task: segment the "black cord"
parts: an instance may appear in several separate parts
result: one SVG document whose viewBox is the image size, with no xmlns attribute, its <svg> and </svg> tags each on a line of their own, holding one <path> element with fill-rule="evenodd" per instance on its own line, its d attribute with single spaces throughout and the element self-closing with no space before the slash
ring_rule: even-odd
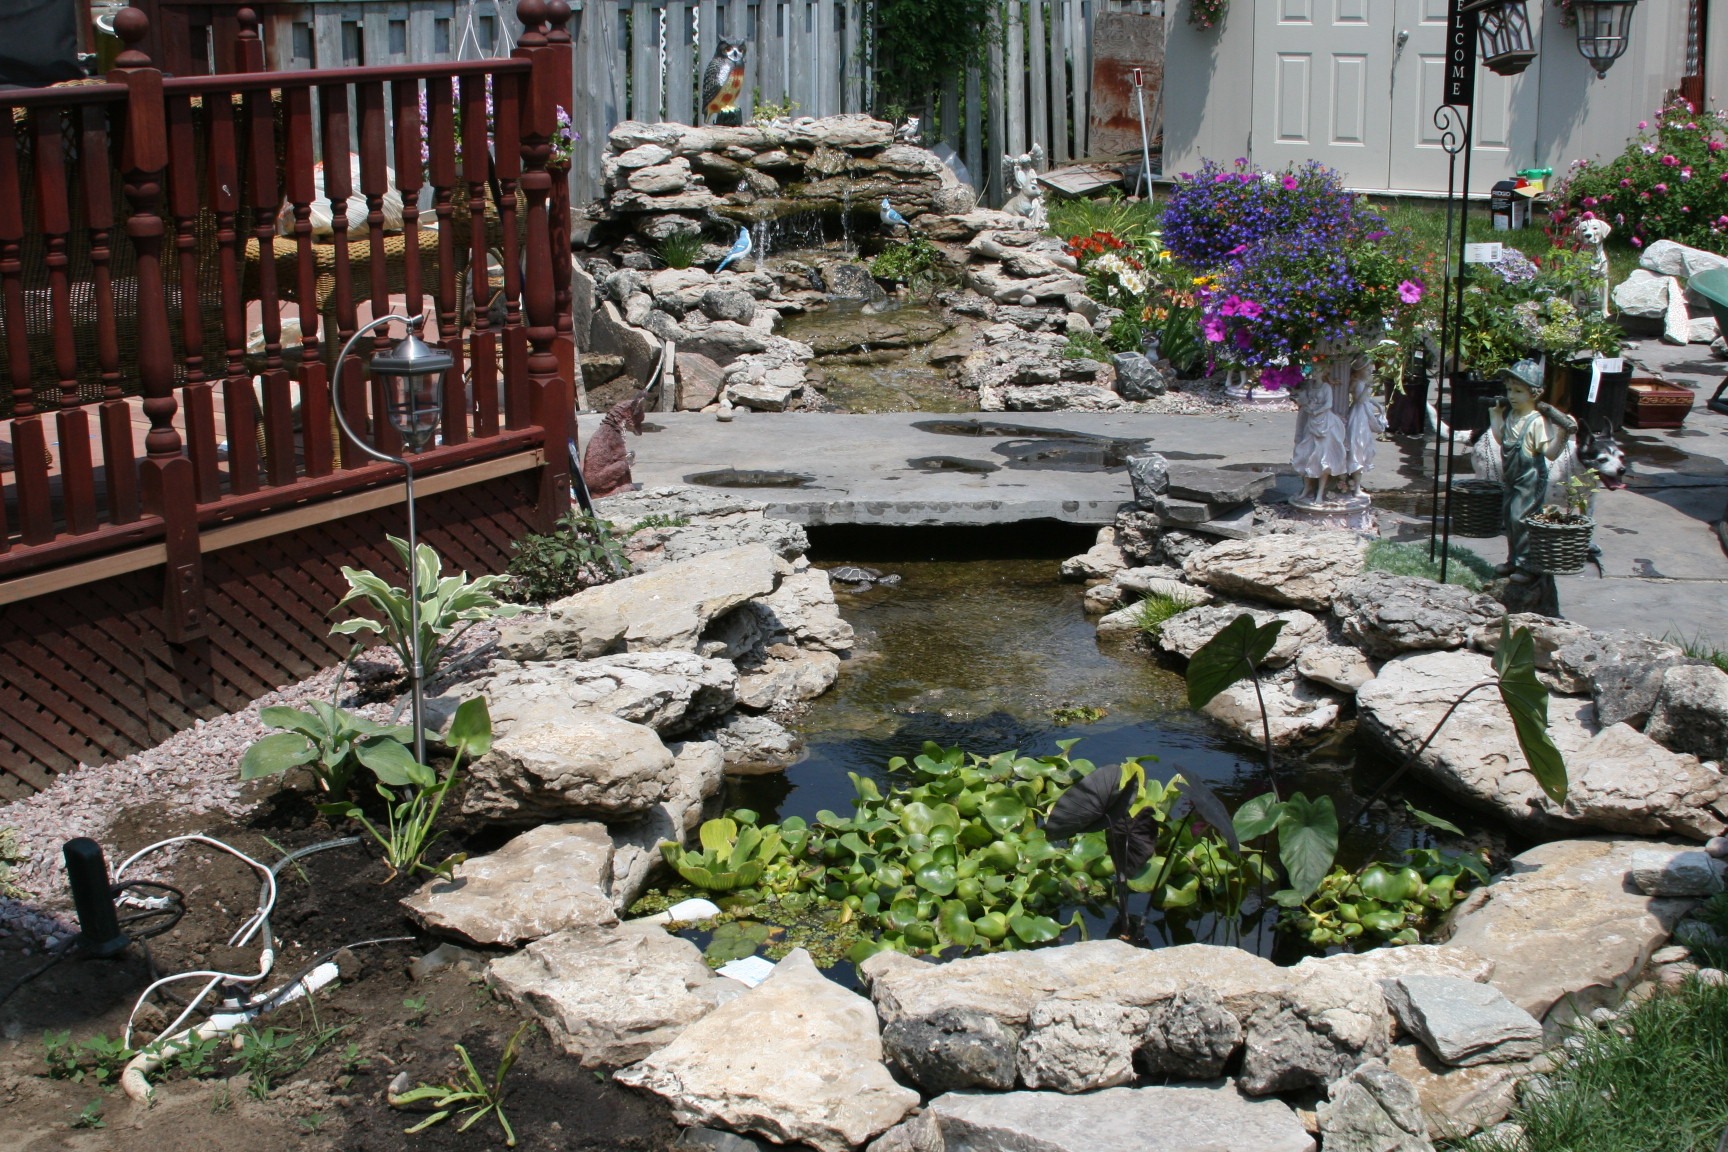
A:
<svg viewBox="0 0 1728 1152">
<path fill-rule="evenodd" d="M 130 924 L 160 920 L 160 923 L 151 923 L 146 927 L 126 932 L 127 937 L 136 942 L 167 932 L 177 925 L 186 912 L 186 899 L 183 891 L 166 883 L 135 879 L 111 887 L 111 897 L 115 898 L 132 889 L 151 890 L 170 897 L 170 903 L 164 907 L 146 909 L 120 917 L 117 923 L 123 927 Z"/>
</svg>

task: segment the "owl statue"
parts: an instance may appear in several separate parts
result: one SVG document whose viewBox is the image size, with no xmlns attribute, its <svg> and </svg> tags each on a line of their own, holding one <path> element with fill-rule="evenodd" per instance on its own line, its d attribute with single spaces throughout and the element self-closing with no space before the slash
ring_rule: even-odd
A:
<svg viewBox="0 0 1728 1152">
<path fill-rule="evenodd" d="M 729 41 L 722 38 L 714 55 L 705 69 L 701 95 L 702 111 L 713 125 L 741 126 L 741 114 L 737 103 L 743 87 L 746 41 Z"/>
</svg>

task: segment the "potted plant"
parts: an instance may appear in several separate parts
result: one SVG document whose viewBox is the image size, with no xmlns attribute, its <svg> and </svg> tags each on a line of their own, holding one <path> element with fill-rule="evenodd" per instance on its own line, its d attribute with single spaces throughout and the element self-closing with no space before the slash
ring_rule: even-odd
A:
<svg viewBox="0 0 1728 1152">
<path fill-rule="evenodd" d="M 1564 503 L 1547 505 L 1524 516 L 1522 522 L 1529 530 L 1528 559 L 1537 572 L 1549 575 L 1571 574 L 1582 571 L 1589 558 L 1594 522 L 1589 513 L 1593 495 L 1598 486 L 1595 472 L 1587 471 L 1569 478 L 1563 487 Z"/>
</svg>

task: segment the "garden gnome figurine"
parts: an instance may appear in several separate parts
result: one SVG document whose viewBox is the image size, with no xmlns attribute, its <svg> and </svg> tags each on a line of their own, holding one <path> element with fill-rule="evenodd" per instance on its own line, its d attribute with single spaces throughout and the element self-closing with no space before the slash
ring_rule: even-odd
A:
<svg viewBox="0 0 1728 1152">
<path fill-rule="evenodd" d="M 1543 371 L 1537 361 L 1525 359 L 1504 370 L 1505 398 L 1496 402 L 1490 414 L 1492 430 L 1501 447 L 1502 518 L 1508 540 L 1508 560 L 1495 571 L 1521 584 L 1531 582 L 1537 576 L 1528 558 L 1529 530 L 1522 519 L 1540 506 L 1548 481 L 1549 465 L 1564 453 L 1571 435 L 1577 428 L 1574 420 L 1542 401 Z"/>
</svg>

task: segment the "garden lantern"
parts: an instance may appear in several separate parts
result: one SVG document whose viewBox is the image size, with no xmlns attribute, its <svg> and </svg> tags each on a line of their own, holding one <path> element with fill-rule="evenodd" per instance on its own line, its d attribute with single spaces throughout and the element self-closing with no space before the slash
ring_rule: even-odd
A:
<svg viewBox="0 0 1728 1152">
<path fill-rule="evenodd" d="M 331 374 L 332 405 L 335 417 L 348 441 L 373 458 L 403 467 L 405 476 L 408 562 L 409 638 L 412 721 L 415 760 L 424 765 L 423 660 L 419 632 L 416 516 L 412 465 L 405 457 L 430 448 L 441 416 L 444 380 L 454 361 L 449 351 L 425 343 L 418 334 L 426 318 L 384 315 L 359 328 L 344 346 Z M 402 340 L 370 358 L 370 372 L 383 389 L 383 416 L 402 438 L 404 457 L 389 456 L 355 433 L 348 423 L 338 391 L 344 363 L 362 337 L 391 322 L 403 322 L 409 330 Z"/>
<path fill-rule="evenodd" d="M 1468 0 L 1459 6 L 1459 11 L 1475 13 L 1478 25 L 1478 38 L 1482 65 L 1499 75 L 1510 76 L 1522 73 L 1535 58 L 1537 53 L 1525 0 Z"/>
<path fill-rule="evenodd" d="M 1572 6 L 1576 19 L 1577 40 L 1580 53 L 1596 71 L 1598 78 L 1604 78 L 1609 68 L 1625 52 L 1629 42 L 1630 22 L 1638 0 L 1575 0 Z"/>
</svg>

